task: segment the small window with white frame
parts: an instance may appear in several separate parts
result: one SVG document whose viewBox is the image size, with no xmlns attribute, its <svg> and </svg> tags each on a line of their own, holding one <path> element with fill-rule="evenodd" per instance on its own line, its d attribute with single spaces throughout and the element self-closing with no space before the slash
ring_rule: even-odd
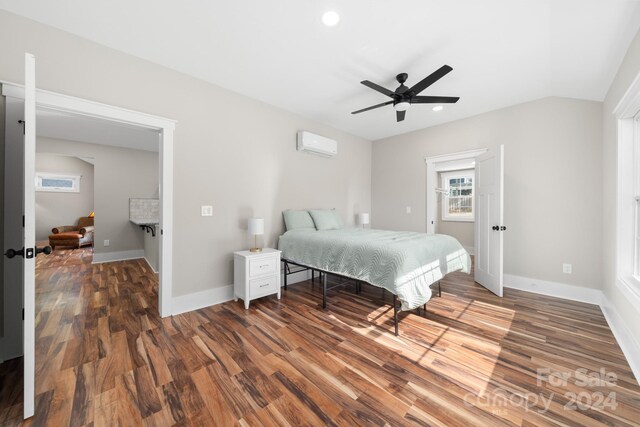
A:
<svg viewBox="0 0 640 427">
<path fill-rule="evenodd" d="M 443 195 L 442 204 L 442 221 L 461 221 L 474 222 L 474 170 L 466 170 L 460 171 L 445 172 L 441 173 Z"/>
<path fill-rule="evenodd" d="M 80 180 L 81 176 L 79 175 L 58 174 L 37 172 L 36 175 L 36 191 L 47 192 L 68 192 L 75 193 L 80 192 Z"/>
</svg>

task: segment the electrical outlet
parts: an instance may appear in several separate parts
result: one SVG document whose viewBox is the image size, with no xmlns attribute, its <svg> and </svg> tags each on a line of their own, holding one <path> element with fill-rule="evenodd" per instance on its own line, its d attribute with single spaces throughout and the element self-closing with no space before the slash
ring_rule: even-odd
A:
<svg viewBox="0 0 640 427">
<path fill-rule="evenodd" d="M 209 205 L 202 205 L 201 208 L 201 216 L 213 216 L 213 207 Z"/>
<path fill-rule="evenodd" d="M 572 274 L 572 264 L 565 264 L 567 263 L 563 264 L 563 273 L 568 274 Z"/>
<path fill-rule="evenodd" d="M 110 244 L 110 240 L 104 240 L 104 244 L 103 242 L 104 247 L 108 247 Z"/>
<path fill-rule="evenodd" d="M 411 206 L 406 206 L 406 212 L 407 214 L 411 214 Z"/>
</svg>

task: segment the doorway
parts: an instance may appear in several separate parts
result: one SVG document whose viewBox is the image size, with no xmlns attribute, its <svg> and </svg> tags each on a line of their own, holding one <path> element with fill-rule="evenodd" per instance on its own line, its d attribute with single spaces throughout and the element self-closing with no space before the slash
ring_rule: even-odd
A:
<svg viewBox="0 0 640 427">
<path fill-rule="evenodd" d="M 171 316 L 172 274 L 173 198 L 173 134 L 176 121 L 42 90 L 36 90 L 36 96 L 29 95 L 29 99 L 36 99 L 28 117 L 35 117 L 35 110 L 45 110 L 110 122 L 125 127 L 133 127 L 153 131 L 157 136 L 159 167 L 159 263 L 158 314 L 162 317 Z M 33 195 L 33 178 L 22 179 L 28 163 L 25 159 L 26 135 L 32 138 L 35 133 L 32 129 L 37 120 L 30 118 L 30 124 L 25 125 L 25 94 L 29 94 L 22 85 L 0 82 L 5 103 L 5 178 L 13 178 L 9 182 L 5 181 L 5 248 L 18 248 L 22 245 L 24 217 L 33 219 L 35 199 Z M 24 413 L 25 419 L 33 414 L 33 337 L 34 333 L 33 288 L 24 286 L 23 266 L 27 265 L 26 258 L 32 258 L 34 250 L 32 242 L 29 247 L 23 246 L 24 263 L 4 258 L 4 336 L 0 338 L 2 351 L 0 360 L 8 360 L 24 355 L 25 387 Z M 28 156 L 34 159 L 35 143 L 29 145 L 34 152 Z M 29 264 L 34 266 L 30 274 L 34 274 L 35 266 L 32 259 Z M 24 216 L 20 208 L 26 202 Z M 24 192 L 31 185 L 30 196 Z M 36 228 L 28 221 L 30 225 L 24 230 Z M 27 87 L 34 87 L 32 80 Z M 30 308 L 24 310 L 24 318 L 22 306 Z M 29 168 L 35 168 L 32 162 Z M 29 276 L 32 284 L 33 276 Z"/>
<path fill-rule="evenodd" d="M 427 233 L 432 234 L 436 233 L 451 234 L 439 222 L 439 218 L 446 217 L 446 208 L 453 207 L 449 213 L 454 220 L 462 218 L 469 212 L 467 204 L 470 200 L 465 200 L 465 185 L 472 182 L 473 186 L 472 194 L 473 230 L 474 280 L 500 297 L 503 293 L 503 233 L 506 229 L 503 223 L 504 185 L 504 147 L 500 146 L 494 149 L 482 149 L 425 158 L 427 166 L 427 218 Z M 450 195 L 455 197 L 452 201 Z"/>
</svg>

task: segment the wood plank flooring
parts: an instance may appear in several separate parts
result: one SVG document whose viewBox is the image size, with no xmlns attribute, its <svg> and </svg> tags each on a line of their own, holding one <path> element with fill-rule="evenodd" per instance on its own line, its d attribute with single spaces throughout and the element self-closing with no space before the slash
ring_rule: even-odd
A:
<svg viewBox="0 0 640 427">
<path fill-rule="evenodd" d="M 383 300 L 380 289 L 364 286 L 362 295 L 355 295 L 351 283 L 330 291 L 328 310 L 321 310 L 321 288 L 308 282 L 290 286 L 279 302 L 274 296 L 252 302 L 250 310 L 245 311 L 240 300 L 165 319 L 157 316 L 157 279 L 143 260 L 91 265 L 90 248 L 56 251 L 52 257 L 39 257 L 37 273 L 36 415 L 25 424 L 58 426 L 165 425 L 201 426 L 408 425 L 456 426 L 638 425 L 640 421 L 640 389 L 600 310 L 595 306 L 507 289 L 500 300 L 462 274 L 453 274 L 442 282 L 443 297 L 430 300 L 426 314 L 401 313 L 399 337 L 394 337 L 390 294 Z M 0 364 L 0 424 L 21 425 L 21 360 Z M 596 381 L 595 373 L 605 374 L 607 383 Z"/>
</svg>

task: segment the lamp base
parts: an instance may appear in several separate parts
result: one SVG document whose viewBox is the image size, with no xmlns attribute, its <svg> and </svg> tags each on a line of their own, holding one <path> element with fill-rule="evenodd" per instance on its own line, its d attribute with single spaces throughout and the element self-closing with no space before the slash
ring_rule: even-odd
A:
<svg viewBox="0 0 640 427">
<path fill-rule="evenodd" d="M 250 248 L 249 251 L 252 252 L 262 252 L 262 248 L 257 248 L 257 247 L 255 248 Z"/>
</svg>

